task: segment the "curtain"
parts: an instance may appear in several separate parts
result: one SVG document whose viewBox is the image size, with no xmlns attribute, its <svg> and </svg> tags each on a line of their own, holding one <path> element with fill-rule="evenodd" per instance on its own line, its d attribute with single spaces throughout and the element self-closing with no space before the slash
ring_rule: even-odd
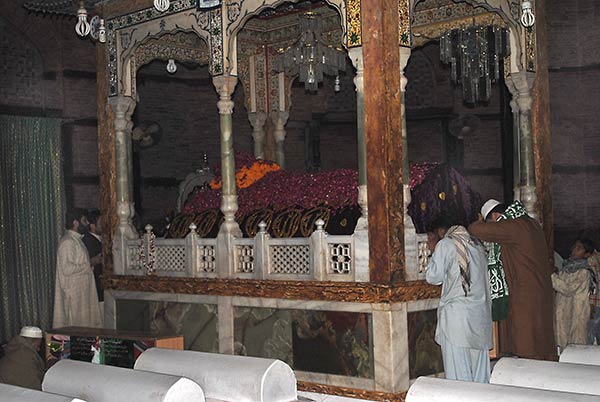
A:
<svg viewBox="0 0 600 402">
<path fill-rule="evenodd" d="M 52 320 L 56 257 L 56 250 L 64 225 L 64 186 L 63 182 L 60 119 L 0 115 L 0 342 L 5 342 L 18 333 L 22 325 L 34 325 L 46 329 L 50 328 Z"/>
</svg>

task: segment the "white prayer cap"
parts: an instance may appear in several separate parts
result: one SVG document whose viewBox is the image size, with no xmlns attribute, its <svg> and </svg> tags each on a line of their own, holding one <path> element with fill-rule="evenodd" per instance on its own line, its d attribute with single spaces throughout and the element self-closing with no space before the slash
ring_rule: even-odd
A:
<svg viewBox="0 0 600 402">
<path fill-rule="evenodd" d="M 26 326 L 21 328 L 20 336 L 30 338 L 42 338 L 42 331 L 40 328 L 32 326 Z"/>
<path fill-rule="evenodd" d="M 490 199 L 484 203 L 481 209 L 481 214 L 484 220 L 487 219 L 487 215 L 497 206 L 501 204 L 502 203 L 494 199 Z"/>
</svg>

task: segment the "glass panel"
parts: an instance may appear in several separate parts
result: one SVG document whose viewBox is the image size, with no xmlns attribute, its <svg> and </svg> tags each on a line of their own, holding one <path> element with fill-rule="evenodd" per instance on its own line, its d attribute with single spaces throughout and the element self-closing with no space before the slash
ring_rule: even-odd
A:
<svg viewBox="0 0 600 402">
<path fill-rule="evenodd" d="M 372 318 L 370 314 L 328 311 L 285 310 L 281 309 L 239 307 L 235 309 L 235 320 L 234 325 L 236 354 L 279 359 L 287 363 L 295 370 L 366 378 L 373 378 Z"/>
<path fill-rule="evenodd" d="M 218 353 L 217 305 L 207 304 L 133 300 L 117 300 L 117 330 L 164 332 L 169 332 L 184 336 L 185 349 L 189 350 Z"/>
<path fill-rule="evenodd" d="M 437 322 L 437 309 L 414 312 L 407 314 L 408 328 L 409 356 L 409 376 L 411 379 L 419 377 L 444 372 L 440 346 L 434 341 Z"/>
</svg>

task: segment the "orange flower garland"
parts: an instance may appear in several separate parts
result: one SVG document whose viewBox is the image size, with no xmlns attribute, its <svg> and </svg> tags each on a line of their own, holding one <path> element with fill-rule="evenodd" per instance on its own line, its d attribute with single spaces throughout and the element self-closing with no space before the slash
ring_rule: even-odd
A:
<svg viewBox="0 0 600 402">
<path fill-rule="evenodd" d="M 280 170 L 281 169 L 279 165 L 273 162 L 269 161 L 258 160 L 249 167 L 243 166 L 236 171 L 236 183 L 238 188 L 247 188 L 261 179 L 267 174 L 271 172 Z M 211 181 L 210 186 L 213 189 L 220 189 L 222 186 L 222 181 L 220 178 L 216 178 Z"/>
</svg>

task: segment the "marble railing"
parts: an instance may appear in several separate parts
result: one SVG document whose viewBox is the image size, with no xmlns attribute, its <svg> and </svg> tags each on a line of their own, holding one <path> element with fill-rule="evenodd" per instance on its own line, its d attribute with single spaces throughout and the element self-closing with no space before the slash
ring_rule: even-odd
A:
<svg viewBox="0 0 600 402">
<path fill-rule="evenodd" d="M 428 265 L 431 253 L 428 247 L 427 234 L 417 234 L 416 237 L 417 238 L 418 262 L 417 267 L 418 265 L 417 279 L 421 280 L 425 280 L 425 272 Z"/>
<path fill-rule="evenodd" d="M 230 278 L 274 280 L 368 281 L 368 243 L 359 240 L 365 237 L 350 235 L 329 235 L 324 229 L 324 220 L 316 220 L 316 229 L 309 238 L 271 238 L 263 221 L 259 225 L 259 231 L 254 238 L 240 238 L 232 237 L 229 242 L 231 249 L 227 249 L 227 244 L 221 244 L 218 239 L 199 238 L 194 223 L 190 227 L 190 232 L 184 239 L 170 239 L 156 238 L 149 224 L 146 228 L 146 232 L 141 239 L 127 240 L 121 256 L 121 249 L 115 249 L 116 258 L 124 262 L 124 275 L 150 275 L 180 277 L 211 278 Z"/>
</svg>

